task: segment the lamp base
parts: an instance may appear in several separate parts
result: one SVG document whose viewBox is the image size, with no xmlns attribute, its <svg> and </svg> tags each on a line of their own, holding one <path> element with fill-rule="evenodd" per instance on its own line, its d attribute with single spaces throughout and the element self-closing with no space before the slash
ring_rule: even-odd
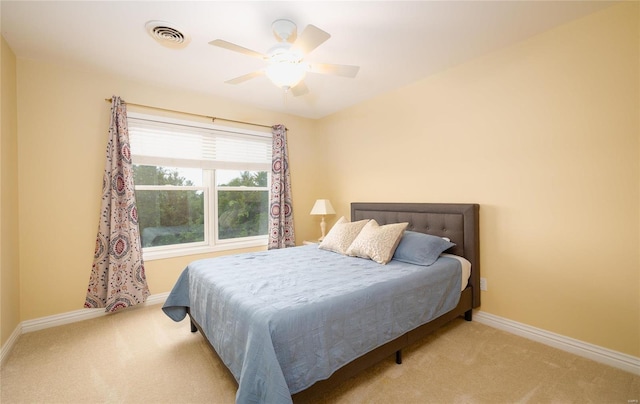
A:
<svg viewBox="0 0 640 404">
<path fill-rule="evenodd" d="M 322 241 L 325 237 L 326 228 L 326 224 L 324 214 L 321 219 L 320 228 L 321 226 L 321 236 L 318 241 Z"/>
</svg>

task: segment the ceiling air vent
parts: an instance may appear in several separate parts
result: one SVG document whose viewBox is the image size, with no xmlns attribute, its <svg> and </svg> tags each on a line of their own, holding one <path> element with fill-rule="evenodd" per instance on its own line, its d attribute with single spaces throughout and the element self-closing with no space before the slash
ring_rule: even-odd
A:
<svg viewBox="0 0 640 404">
<path fill-rule="evenodd" d="M 178 27 L 173 24 L 163 21 L 150 21 L 145 24 L 145 27 L 150 36 L 162 45 L 170 48 L 179 49 L 186 47 L 190 41 L 190 37 L 182 32 Z"/>
</svg>

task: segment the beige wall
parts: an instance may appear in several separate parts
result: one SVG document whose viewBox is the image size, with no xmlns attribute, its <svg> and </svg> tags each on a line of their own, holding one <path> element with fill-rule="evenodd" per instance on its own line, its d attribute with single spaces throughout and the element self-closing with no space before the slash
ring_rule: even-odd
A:
<svg viewBox="0 0 640 404">
<path fill-rule="evenodd" d="M 20 322 L 19 311 L 19 266 L 18 243 L 18 211 L 17 136 L 16 57 L 9 47 L 4 38 L 1 39 L 0 59 L 1 63 L 0 72 L 0 164 L 0 347 L 4 345 Z"/>
<path fill-rule="evenodd" d="M 104 100 L 115 94 L 121 96 L 125 101 L 196 113 L 269 124 L 284 123 L 289 129 L 288 138 L 293 173 L 294 215 L 303 217 L 296 227 L 300 242 L 306 233 L 313 230 L 307 215 L 316 196 L 313 185 L 308 179 L 316 173 L 314 149 L 314 123 L 310 120 L 260 110 L 204 95 L 148 86 L 99 73 L 66 68 L 51 64 L 18 58 L 18 93 L 20 216 L 21 321 L 82 309 L 91 267 L 98 219 L 104 158 L 108 132 L 110 104 Z M 168 292 L 187 263 L 196 256 L 146 262 L 146 274 L 152 294 Z"/>
<path fill-rule="evenodd" d="M 640 355 L 639 182 L 639 22 L 637 1 L 612 8 L 560 27 L 514 46 L 485 56 L 322 120 L 317 129 L 331 163 L 328 167 L 329 196 L 341 214 L 348 215 L 349 201 L 476 202 L 481 204 L 481 252 L 482 276 L 487 278 L 488 291 L 481 294 L 483 311 L 635 356 Z"/>
</svg>

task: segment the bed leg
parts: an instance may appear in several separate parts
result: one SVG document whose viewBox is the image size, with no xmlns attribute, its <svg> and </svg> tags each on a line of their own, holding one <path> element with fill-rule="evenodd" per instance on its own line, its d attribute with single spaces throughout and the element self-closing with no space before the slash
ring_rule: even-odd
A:
<svg viewBox="0 0 640 404">
<path fill-rule="evenodd" d="M 402 365 L 402 354 L 401 350 L 397 350 L 399 351 L 396 351 L 396 364 L 400 365 L 401 363 Z"/>
<path fill-rule="evenodd" d="M 464 317 L 466 321 L 472 321 L 472 310 L 469 310 L 464 313 Z"/>
<path fill-rule="evenodd" d="M 192 333 L 194 333 L 198 331 L 198 330 L 194 322 L 190 319 L 190 329 Z"/>
</svg>

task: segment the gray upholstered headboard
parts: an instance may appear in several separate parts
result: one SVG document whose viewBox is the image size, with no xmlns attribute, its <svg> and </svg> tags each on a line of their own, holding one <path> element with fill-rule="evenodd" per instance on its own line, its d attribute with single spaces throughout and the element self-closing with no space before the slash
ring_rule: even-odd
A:
<svg viewBox="0 0 640 404">
<path fill-rule="evenodd" d="M 447 252 L 465 257 L 472 265 L 472 272 L 468 283 L 473 289 L 473 307 L 480 307 L 480 278 L 479 233 L 479 204 L 446 204 L 424 203 L 351 203 L 351 221 L 367 219 L 375 219 L 380 225 L 392 223 L 408 222 L 408 230 L 449 238 L 456 246 Z"/>
</svg>

